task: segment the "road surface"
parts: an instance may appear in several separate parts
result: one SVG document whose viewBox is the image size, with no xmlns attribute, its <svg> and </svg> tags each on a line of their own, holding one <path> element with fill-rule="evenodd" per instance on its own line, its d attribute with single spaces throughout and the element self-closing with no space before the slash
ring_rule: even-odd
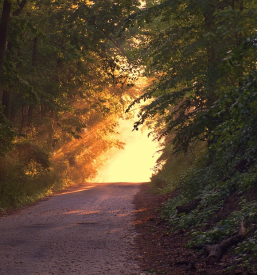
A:
<svg viewBox="0 0 257 275">
<path fill-rule="evenodd" d="M 112 183 L 108 184 L 94 184 L 90 186 L 80 187 L 62 194 L 54 196 L 33 206 L 24 209 L 13 215 L 0 218 L 0 275 L 30 275 L 67 274 L 100 275 L 105 274 L 114 275 L 125 274 L 129 275 L 140 274 L 133 248 L 133 242 L 135 235 L 133 224 L 133 196 L 138 192 L 139 184 L 133 183 Z"/>
</svg>

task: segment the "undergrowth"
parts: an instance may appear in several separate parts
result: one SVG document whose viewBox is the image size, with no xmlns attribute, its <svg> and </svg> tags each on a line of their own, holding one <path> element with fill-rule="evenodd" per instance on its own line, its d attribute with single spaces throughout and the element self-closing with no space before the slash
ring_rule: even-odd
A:
<svg viewBox="0 0 257 275">
<path fill-rule="evenodd" d="M 63 189 L 70 185 L 74 184 L 72 177 L 69 174 L 69 167 L 68 163 L 56 163 L 54 166 L 50 161 L 50 156 L 44 148 L 27 141 L 15 144 L 14 149 L 4 157 L 0 157 L 0 212 L 4 213 L 10 209 L 15 209 L 29 204 L 55 192 Z"/>
<path fill-rule="evenodd" d="M 242 172 L 230 169 L 225 159 L 217 159 L 202 148 L 194 151 L 194 159 L 192 162 L 192 155 L 186 154 L 182 155 L 180 154 L 176 160 L 176 155 L 170 159 L 157 171 L 152 180 L 153 189 L 163 193 L 173 190 L 178 190 L 178 195 L 174 198 L 170 199 L 163 205 L 161 213 L 162 217 L 170 224 L 171 230 L 175 231 L 180 230 L 189 234 L 191 238 L 187 245 L 189 248 L 195 245 L 216 244 L 238 233 L 239 223 L 243 221 L 247 231 L 247 234 L 243 241 L 231 248 L 235 252 L 234 265 L 229 269 L 240 268 L 246 273 L 256 272 L 257 268 L 256 259 L 257 261 L 257 226 L 256 222 L 257 218 L 257 165 L 253 165 L 248 169 Z M 186 204 L 196 199 L 200 199 L 197 208 L 187 213 L 182 213 L 178 214 L 176 207 Z M 158 184 L 158 179 L 165 177 L 165 184 L 161 188 Z"/>
<path fill-rule="evenodd" d="M 173 151 L 174 147 L 170 144 L 166 144 L 155 168 L 155 173 L 152 175 L 151 180 L 152 189 L 157 192 L 163 193 L 167 193 L 177 189 L 178 186 L 182 187 L 179 182 L 183 181 L 188 175 L 189 171 L 193 170 L 197 164 L 201 162 L 206 151 L 206 145 L 204 142 L 196 145 L 193 151 L 192 150 L 186 154 L 181 152 L 174 154 Z M 192 185 L 191 192 L 192 192 L 193 187 Z M 184 186 L 186 190 L 186 186 Z"/>
</svg>

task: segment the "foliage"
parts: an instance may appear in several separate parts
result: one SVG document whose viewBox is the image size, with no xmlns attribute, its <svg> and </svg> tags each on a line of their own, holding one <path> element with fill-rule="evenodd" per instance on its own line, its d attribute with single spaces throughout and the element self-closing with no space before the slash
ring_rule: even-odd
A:
<svg viewBox="0 0 257 275">
<path fill-rule="evenodd" d="M 0 158 L 4 156 L 6 153 L 12 149 L 12 143 L 15 137 L 15 132 L 13 128 L 11 123 L 6 118 L 3 114 L 1 108 L 0 111 Z"/>
<path fill-rule="evenodd" d="M 179 188 L 184 186 L 180 184 L 188 175 L 189 171 L 193 170 L 195 165 L 201 161 L 203 161 L 203 158 L 206 152 L 206 144 L 204 143 L 195 144 L 194 148 L 186 153 L 182 152 L 173 153 L 173 147 L 170 143 L 170 139 L 166 138 L 164 147 L 161 155 L 157 161 L 154 173 L 151 178 L 152 187 L 158 192 L 170 192 L 175 190 Z M 190 192 L 193 197 L 191 188 Z M 180 168 L 183 167 L 183 169 Z"/>
<path fill-rule="evenodd" d="M 191 244 L 217 243 L 237 233 L 239 222 L 243 220 L 249 232 L 244 242 L 237 246 L 237 262 L 250 272 L 257 271 L 253 264 L 256 260 L 254 219 L 256 211 L 256 198 L 249 199 L 256 191 L 256 133 L 256 109 L 257 75 L 256 61 L 257 55 L 256 38 L 256 24 L 257 4 L 253 1 L 202 1 L 186 0 L 164 1 L 156 1 L 128 19 L 127 24 L 133 26 L 139 26 L 140 30 L 136 37 L 141 43 L 135 53 L 145 67 L 145 73 L 153 79 L 152 85 L 130 107 L 142 101 L 146 102 L 135 125 L 136 130 L 143 123 L 151 124 L 155 138 L 162 140 L 165 146 L 155 174 L 152 178 L 152 184 L 163 192 L 177 190 L 177 197 L 167 202 L 162 213 L 174 230 L 180 229 L 190 233 L 192 237 Z M 176 208 L 195 199 L 200 199 L 199 207 L 186 214 L 177 214 Z M 205 152 L 194 148 L 201 141 L 207 146 Z M 194 152 L 195 158 L 189 152 Z M 186 152 L 185 156 L 180 152 Z"/>
<path fill-rule="evenodd" d="M 210 158 L 194 164 L 193 168 L 188 171 L 184 171 L 187 175 L 178 181 L 175 187 L 179 193 L 177 197 L 169 200 L 162 208 L 162 216 L 171 226 L 171 230 L 181 230 L 189 233 L 191 237 L 188 246 L 220 243 L 221 241 L 238 233 L 239 222 L 243 221 L 247 231 L 247 235 L 244 240 L 232 248 L 236 252 L 237 256 L 234 260 L 234 268 L 242 267 L 247 272 L 253 272 L 257 269 L 254 264 L 256 261 L 256 252 L 254 246 L 256 235 L 256 187 L 257 168 L 254 164 L 246 172 L 236 172 L 228 178 L 224 166 L 225 159 L 215 159 L 214 163 L 208 165 Z M 187 203 L 197 198 L 201 199 L 197 208 L 187 213 L 183 213 L 178 215 L 176 207 Z"/>
<path fill-rule="evenodd" d="M 41 0 L 37 1 L 11 1 L 12 10 L 4 63 L 1 69 L 1 94 L 4 100 L 0 115 L 0 149 L 1 207 L 20 205 L 22 199 L 38 192 L 47 192 L 62 185 L 83 182 L 97 173 L 97 169 L 102 163 L 101 154 L 113 146 L 122 147 L 121 143 L 110 136 L 115 130 L 116 121 L 126 107 L 128 112 L 135 104 L 145 101 L 134 126 L 136 130 L 144 123 L 151 127 L 154 138 L 161 140 L 165 146 L 151 181 L 157 189 L 166 191 L 177 190 L 178 196 L 164 205 L 163 214 L 175 229 L 181 229 L 190 233 L 192 237 L 190 244 L 216 243 L 236 233 L 238 221 L 244 220 L 249 230 L 247 238 L 237 246 L 238 262 L 251 272 L 257 268 L 253 264 L 256 256 L 255 239 L 256 198 L 250 198 L 251 192 L 255 193 L 257 174 L 257 141 L 257 66 L 256 28 L 257 2 L 250 0 L 204 0 L 146 1 L 145 7 L 139 8 L 139 1 L 126 0 L 90 1 Z M 129 89 L 141 70 L 152 83 L 131 105 L 129 101 L 136 94 Z M 189 213 L 177 215 L 176 207 L 195 199 L 201 199 L 198 207 Z M 223 211 L 226 207 L 230 207 L 225 215 Z"/>
<path fill-rule="evenodd" d="M 0 208 L 4 209 L 7 208 L 14 208 L 19 207 L 27 203 L 29 203 L 46 193 L 50 186 L 56 183 L 55 182 L 50 171 L 50 166 L 49 155 L 41 148 L 33 144 L 27 142 L 25 143 L 15 144 L 15 150 L 8 154 L 5 159 L 1 159 L 0 180 Z"/>
<path fill-rule="evenodd" d="M 256 12 L 256 4 L 251 1 L 247 1 L 244 6 L 240 6 L 241 1 L 234 1 L 234 6 L 228 6 L 227 1 L 210 1 L 179 1 L 163 1 L 159 4 L 144 10 L 138 17 L 139 24 L 143 25 L 145 30 L 144 35 L 148 37 L 148 42 L 142 44 L 142 52 L 140 56 L 148 74 L 155 77 L 155 81 L 135 103 L 150 98 L 151 102 L 142 109 L 139 121 L 135 124 L 135 128 L 146 121 L 161 120 L 163 125 L 158 134 L 159 139 L 171 132 L 175 135 L 173 141 L 176 150 L 182 150 L 187 151 L 191 143 L 197 140 L 205 140 L 210 143 L 214 141 L 215 136 L 211 134 L 214 129 L 226 119 L 226 112 L 215 115 L 211 110 L 219 98 L 229 91 L 237 88 L 241 85 L 240 78 L 255 69 L 255 62 L 256 50 L 253 46 L 253 40 L 256 34 L 254 19 Z M 158 23 L 157 28 L 152 28 L 152 24 Z M 248 18 L 247 22 L 242 21 L 244 17 Z"/>
<path fill-rule="evenodd" d="M 96 175 L 97 171 L 104 161 L 101 157 L 102 153 L 113 147 L 121 147 L 122 143 L 109 135 L 114 131 L 117 119 L 121 116 L 125 107 L 136 93 L 128 91 L 138 74 L 133 62 L 129 62 L 126 52 L 126 38 L 129 34 L 128 30 L 122 30 L 124 19 L 138 9 L 138 1 L 126 0 L 120 1 L 54 1 L 50 0 L 30 1 L 9 1 L 12 7 L 8 29 L 8 36 L 3 67 L 1 71 L 0 88 L 0 95 L 3 100 L 0 115 L 0 157 L 6 157 L 1 159 L 0 176 L 1 180 L 0 195 L 0 201 L 1 207 L 16 207 L 20 205 L 21 201 L 38 193 L 43 194 L 70 184 L 83 183 Z M 4 1 L 0 1 L 0 11 L 1 13 Z"/>
</svg>

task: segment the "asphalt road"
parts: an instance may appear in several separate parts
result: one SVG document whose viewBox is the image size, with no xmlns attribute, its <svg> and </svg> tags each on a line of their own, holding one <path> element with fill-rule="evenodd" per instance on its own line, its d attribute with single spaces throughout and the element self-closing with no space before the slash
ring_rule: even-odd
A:
<svg viewBox="0 0 257 275">
<path fill-rule="evenodd" d="M 23 209 L 17 213 L 0 219 L 0 274 L 8 275 L 61 274 L 78 274 L 97 275 L 108 274 L 112 275 L 127 274 L 141 274 L 137 264 L 133 241 L 135 236 L 133 221 L 133 197 L 137 193 L 139 184 L 133 183 L 111 183 L 109 184 L 93 184 L 89 186 L 81 187 L 59 195 L 54 196 L 33 206 Z"/>
</svg>

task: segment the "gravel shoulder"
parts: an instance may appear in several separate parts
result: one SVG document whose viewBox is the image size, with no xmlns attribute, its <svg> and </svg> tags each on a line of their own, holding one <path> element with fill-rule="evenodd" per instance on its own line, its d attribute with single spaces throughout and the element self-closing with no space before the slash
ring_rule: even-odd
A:
<svg viewBox="0 0 257 275">
<path fill-rule="evenodd" d="M 140 274 L 134 241 L 136 236 L 135 227 L 133 220 L 134 214 L 133 196 L 138 192 L 140 184 L 130 183 L 111 183 L 109 184 L 94 184 L 90 186 L 80 187 L 52 197 L 37 204 L 0 219 L 0 274 L 24 275 L 45 274 L 84 274 L 95 275 L 109 274 L 113 275 L 124 274 Z"/>
</svg>

